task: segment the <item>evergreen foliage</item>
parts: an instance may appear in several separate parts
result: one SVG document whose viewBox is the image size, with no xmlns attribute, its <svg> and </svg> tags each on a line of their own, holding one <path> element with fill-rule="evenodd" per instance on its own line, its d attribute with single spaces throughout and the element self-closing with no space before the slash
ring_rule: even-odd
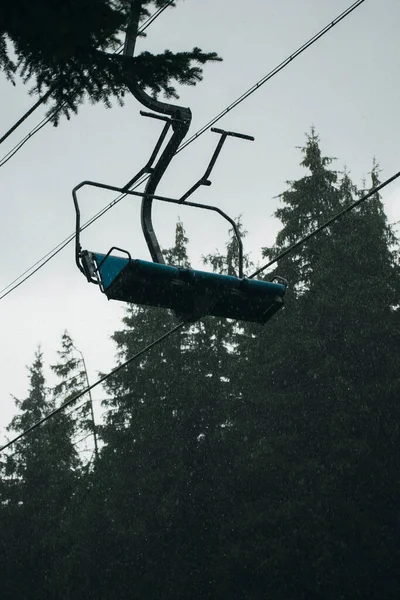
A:
<svg viewBox="0 0 400 600">
<path fill-rule="evenodd" d="M 12 454 L 6 457 L 3 484 L 6 494 L 2 499 L 8 518 L 6 544 L 6 551 L 2 558 L 4 573 L 2 581 L 2 598 L 25 598 L 52 597 L 57 587 L 58 572 L 61 567 L 65 541 L 59 537 L 63 527 L 64 515 L 76 486 L 76 471 L 79 465 L 79 459 L 71 442 L 72 422 L 68 415 L 60 413 L 40 428 L 34 430 L 15 444 Z M 42 353 L 38 350 L 29 373 L 29 394 L 23 401 L 15 400 L 20 413 L 11 420 L 9 430 L 18 433 L 26 430 L 53 409 L 54 405 L 45 387 Z"/>
<path fill-rule="evenodd" d="M 53 389 L 54 400 L 57 406 L 58 406 L 70 400 L 80 392 L 88 385 L 82 356 L 79 356 L 79 352 L 75 347 L 72 338 L 66 330 L 61 339 L 61 347 L 58 352 L 59 360 L 57 364 L 51 366 L 51 369 L 57 377 L 59 381 Z M 91 398 L 89 394 L 80 399 L 78 407 L 73 404 L 68 410 L 73 426 L 74 445 L 78 448 L 78 452 L 82 452 L 87 443 L 82 447 L 80 441 L 85 442 L 89 437 L 91 438 L 96 434 L 92 417 L 90 404 Z M 92 453 L 91 448 L 85 448 L 86 452 Z"/>
<path fill-rule="evenodd" d="M 92 103 L 102 102 L 109 108 L 112 98 L 122 103 L 126 90 L 126 68 L 131 71 L 131 75 L 142 89 L 147 89 L 154 95 L 163 94 L 167 97 L 178 97 L 173 82 L 194 86 L 202 77 L 202 65 L 210 61 L 221 60 L 215 52 L 205 53 L 196 47 L 189 51 L 175 53 L 169 50 L 157 55 L 146 51 L 133 58 L 117 54 L 126 27 L 131 1 L 126 0 L 65 0 L 61 5 L 50 0 L 20 0 L 17 4 L 7 0 L 0 5 L 0 68 L 13 83 L 17 74 L 25 83 L 33 82 L 32 92 L 41 95 L 51 90 L 51 111 L 57 109 L 51 120 L 57 124 L 62 113 L 69 118 L 71 113 L 77 113 L 79 107 L 87 97 Z M 141 20 L 149 15 L 149 6 L 163 7 L 169 0 L 137 0 L 141 6 Z"/>
</svg>

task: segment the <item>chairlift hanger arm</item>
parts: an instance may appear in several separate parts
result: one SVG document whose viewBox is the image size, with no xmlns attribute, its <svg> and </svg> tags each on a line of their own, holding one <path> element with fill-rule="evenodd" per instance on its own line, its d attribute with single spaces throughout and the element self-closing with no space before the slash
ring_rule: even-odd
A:
<svg viewBox="0 0 400 600">
<path fill-rule="evenodd" d="M 180 125 L 172 124 L 174 132 L 152 171 L 145 188 L 145 192 L 146 196 L 143 198 L 141 210 L 141 219 L 142 229 L 153 261 L 164 264 L 165 260 L 156 235 L 154 229 L 152 221 L 152 210 L 153 198 L 159 183 L 187 132 L 191 123 L 182 121 Z"/>
<path fill-rule="evenodd" d="M 160 101 L 152 97 L 142 90 L 132 75 L 131 70 L 124 61 L 123 67 L 125 74 L 127 87 L 135 98 L 148 109 L 153 111 L 173 117 L 179 120 L 191 120 L 191 112 L 189 108 L 180 107 L 169 103 Z M 143 1 L 141 0 L 131 0 L 130 14 L 126 34 L 123 52 L 124 57 L 133 57 L 135 52 L 136 42 L 138 35 L 140 17 Z"/>
<path fill-rule="evenodd" d="M 142 229 L 153 261 L 164 264 L 165 261 L 152 224 L 152 209 L 153 197 L 160 181 L 173 158 L 179 146 L 186 135 L 190 125 L 192 116 L 189 108 L 181 107 L 157 100 L 142 90 L 134 79 L 127 65 L 124 65 L 127 87 L 136 99 L 147 108 L 163 115 L 168 115 L 171 119 L 167 124 L 172 126 L 173 133 L 170 139 L 155 166 L 151 169 L 150 176 L 145 189 L 146 196 L 142 199 L 141 218 Z M 142 0 L 132 0 L 130 16 L 124 46 L 124 56 L 133 56 L 138 34 L 139 22 L 142 5 Z M 162 144 L 158 145 L 157 152 Z M 126 187 L 133 183 L 129 182 Z M 166 125 L 164 129 L 166 135 Z"/>
</svg>

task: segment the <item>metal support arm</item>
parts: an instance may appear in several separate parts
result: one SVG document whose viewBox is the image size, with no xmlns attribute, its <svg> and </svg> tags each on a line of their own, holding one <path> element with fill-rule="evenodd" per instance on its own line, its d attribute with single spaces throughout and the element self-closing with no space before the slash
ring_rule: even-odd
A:
<svg viewBox="0 0 400 600">
<path fill-rule="evenodd" d="M 158 142 L 146 166 L 132 179 L 124 186 L 123 191 L 127 192 L 134 183 L 145 173 L 151 174 L 145 188 L 141 208 L 141 223 L 143 232 L 153 261 L 159 263 L 166 263 L 152 224 L 152 211 L 153 199 L 157 198 L 156 189 L 189 129 L 192 117 L 190 109 L 159 101 L 147 94 L 138 84 L 126 58 L 133 57 L 138 33 L 143 0 L 131 0 L 131 7 L 129 20 L 127 28 L 123 54 L 125 58 L 123 66 L 127 87 L 136 99 L 147 108 L 164 116 L 142 112 L 141 114 L 162 120 L 167 120 Z M 212 131 L 221 135 L 220 139 L 203 177 L 177 201 L 182 204 L 202 185 L 212 185 L 208 179 L 227 137 L 230 136 L 254 141 L 254 137 L 214 128 Z M 151 166 L 157 155 L 167 134 L 169 127 L 172 127 L 172 135 L 154 167 Z M 243 275 L 241 238 L 233 221 L 229 218 L 238 237 L 240 260 L 240 276 Z M 217 211 L 225 216 L 221 211 Z"/>
<path fill-rule="evenodd" d="M 211 131 L 215 133 L 221 134 L 221 136 L 207 168 L 203 176 L 180 198 L 180 202 L 184 203 L 187 199 L 190 196 L 202 185 L 210 187 L 211 183 L 208 179 L 225 142 L 228 136 L 254 141 L 254 137 L 247 135 L 234 132 L 231 132 L 216 128 L 212 128 Z"/>
<path fill-rule="evenodd" d="M 128 65 L 124 65 L 127 87 L 136 99 L 148 109 L 171 117 L 170 125 L 172 125 L 173 133 L 167 145 L 150 174 L 145 190 L 146 196 L 142 199 L 141 218 L 142 228 L 153 262 L 165 263 L 165 261 L 152 224 L 152 209 L 153 197 L 159 183 L 187 132 L 190 126 L 192 116 L 189 108 L 180 107 L 154 99 L 141 89 L 130 72 Z M 142 6 L 142 0 L 132 0 L 130 19 L 127 29 L 124 50 L 124 56 L 133 56 L 138 33 L 140 14 Z"/>
</svg>

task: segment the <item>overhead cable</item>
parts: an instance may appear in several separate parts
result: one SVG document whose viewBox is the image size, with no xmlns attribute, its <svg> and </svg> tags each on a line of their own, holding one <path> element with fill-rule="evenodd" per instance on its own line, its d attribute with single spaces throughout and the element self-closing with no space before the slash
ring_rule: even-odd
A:
<svg viewBox="0 0 400 600">
<path fill-rule="evenodd" d="M 380 184 L 369 191 L 368 193 L 352 203 L 342 210 L 330 218 L 321 225 L 293 244 L 281 252 L 263 266 L 250 275 L 249 278 L 253 278 L 292 252 L 305 243 L 310 239 L 328 227 L 362 203 L 381 191 L 381 190 L 400 177 L 400 171 L 399 171 Z"/>
<path fill-rule="evenodd" d="M 56 108 L 55 110 L 46 117 L 45 117 L 19 142 L 1 159 L 0 164 L 0 168 L 6 164 L 28 141 L 46 125 L 50 122 L 54 115 L 58 112 L 59 108 Z"/>
<path fill-rule="evenodd" d="M 40 97 L 38 101 L 29 109 L 25 113 L 0 139 L 0 144 L 4 142 L 27 118 L 43 103 L 49 98 L 51 94 L 54 90 L 54 87 L 52 87 L 41 97 Z"/>
<path fill-rule="evenodd" d="M 32 432 L 34 430 L 75 402 L 80 398 L 111 377 L 120 371 L 170 336 L 184 326 L 186 322 L 182 321 L 155 340 L 143 348 L 111 371 L 100 378 L 94 383 L 87 387 L 54 410 L 36 422 L 31 426 L 7 442 L 0 448 L 0 452 L 2 452 L 9 447 Z"/>
<path fill-rule="evenodd" d="M 22 147 L 30 139 L 43 128 L 46 124 L 50 122 L 55 115 L 61 110 L 65 103 L 60 103 L 48 116 L 44 118 L 0 160 L 0 167 L 4 166 Z M 8 131 L 0 138 L 0 144 L 6 140 L 27 118 L 49 98 L 57 86 L 53 85 Z M 160 8 L 151 15 L 139 29 L 139 33 L 143 33 L 156 19 L 164 10 L 173 4 L 174 0 L 170 0 L 167 4 Z M 119 54 L 123 46 L 114 53 Z"/>
<path fill-rule="evenodd" d="M 348 16 L 366 0 L 358 0 L 344 11 L 336 18 L 312 37 L 255 84 L 240 96 L 231 104 L 205 125 L 196 133 L 188 139 L 185 143 L 181 145 L 177 152 L 181 151 L 193 141 L 199 137 L 216 123 L 229 112 L 241 103 L 268 81 L 284 69 L 291 62 L 300 55 L 340 22 Z"/>
</svg>

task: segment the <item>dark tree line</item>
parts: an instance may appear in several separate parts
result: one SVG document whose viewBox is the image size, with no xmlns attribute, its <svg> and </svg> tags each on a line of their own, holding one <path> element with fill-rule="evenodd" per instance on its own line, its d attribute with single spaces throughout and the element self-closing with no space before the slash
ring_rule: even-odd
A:
<svg viewBox="0 0 400 600">
<path fill-rule="evenodd" d="M 79 411 L 60 415 L 16 444 L 3 463 L 0 485 L 0 572 L 3 598 L 123 599 L 338 600 L 398 600 L 400 587 L 399 451 L 399 415 L 400 282 L 397 244 L 378 195 L 278 263 L 277 272 L 290 280 L 285 308 L 264 327 L 209 318 L 184 329 L 107 382 L 99 459 L 88 461 L 74 442 L 91 428 L 89 415 Z M 338 174 L 321 153 L 318 137 L 312 131 L 303 150 L 304 178 L 289 183 L 277 213 L 282 225 L 274 246 L 263 249 L 265 259 L 276 254 L 360 195 L 347 172 Z M 64 335 L 59 364 L 53 368 L 61 383 L 51 394 L 44 386 L 42 357 L 39 352 L 30 371 L 30 390 L 10 428 L 19 432 L 84 385 L 80 366 L 68 335 Z M 175 324 L 173 316 L 160 310 L 129 306 L 120 329 L 113 336 L 120 362 Z M 221 272 L 230 273 L 237 265 L 236 246 L 231 238 L 223 252 L 206 260 Z M 178 223 L 175 247 L 165 253 L 173 264 L 189 265 L 183 224 Z M 371 188 L 379 182 L 379 167 L 372 165 Z"/>
</svg>

